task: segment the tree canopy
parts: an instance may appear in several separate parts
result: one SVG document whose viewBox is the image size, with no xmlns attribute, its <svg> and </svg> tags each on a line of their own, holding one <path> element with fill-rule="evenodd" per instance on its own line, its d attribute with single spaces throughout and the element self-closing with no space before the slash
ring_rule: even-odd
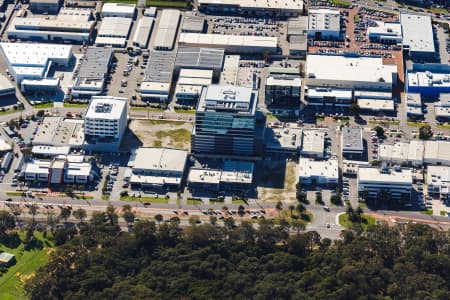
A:
<svg viewBox="0 0 450 300">
<path fill-rule="evenodd" d="M 450 299 L 450 241 L 448 232 L 440 232 L 425 225 L 411 224 L 395 227 L 384 225 L 369 226 L 367 231 L 343 231 L 341 240 L 322 239 L 317 232 L 295 232 L 289 236 L 289 224 L 274 225 L 270 220 L 263 220 L 257 228 L 247 221 L 238 226 L 214 226 L 206 223 L 180 229 L 178 219 L 168 220 L 157 226 L 154 221 L 144 220 L 136 222 L 132 233 L 119 231 L 114 210 L 110 209 L 105 213 L 97 213 L 90 222 L 80 224 L 80 233 L 70 238 L 53 253 L 48 263 L 38 271 L 34 277 L 27 281 L 25 288 L 32 299 L 300 299 Z"/>
</svg>

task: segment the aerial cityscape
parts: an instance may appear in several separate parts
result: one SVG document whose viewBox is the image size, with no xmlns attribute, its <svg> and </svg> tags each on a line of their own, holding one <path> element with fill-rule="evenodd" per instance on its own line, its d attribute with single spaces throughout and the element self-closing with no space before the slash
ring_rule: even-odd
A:
<svg viewBox="0 0 450 300">
<path fill-rule="evenodd" d="M 0 299 L 215 299 L 450 299 L 450 291 L 450 48 L 450 4 L 446 1 L 402 0 L 160 0 L 16 0 L 0 2 L 0 247 Z"/>
</svg>

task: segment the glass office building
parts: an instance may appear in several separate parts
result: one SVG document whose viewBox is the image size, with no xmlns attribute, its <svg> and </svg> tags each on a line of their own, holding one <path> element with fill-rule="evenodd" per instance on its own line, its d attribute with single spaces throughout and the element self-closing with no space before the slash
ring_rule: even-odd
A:
<svg viewBox="0 0 450 300">
<path fill-rule="evenodd" d="M 247 87 L 216 85 L 211 85 L 203 89 L 196 112 L 196 120 L 192 136 L 192 152 L 200 154 L 237 155 L 252 156 L 262 154 L 263 150 L 263 140 L 259 138 L 257 121 L 256 117 L 257 91 Z"/>
</svg>

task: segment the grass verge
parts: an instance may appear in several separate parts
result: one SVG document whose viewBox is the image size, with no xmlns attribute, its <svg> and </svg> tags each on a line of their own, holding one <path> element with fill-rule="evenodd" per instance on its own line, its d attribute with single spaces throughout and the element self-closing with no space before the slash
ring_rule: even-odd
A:
<svg viewBox="0 0 450 300">
<path fill-rule="evenodd" d="M 447 216 L 448 215 L 447 211 L 440 211 L 440 215 L 443 216 Z"/>
<path fill-rule="evenodd" d="M 143 111 L 160 112 L 164 112 L 164 110 L 160 108 L 148 107 L 141 107 L 131 106 L 131 110 L 134 111 Z"/>
<path fill-rule="evenodd" d="M 102 2 L 109 3 L 107 2 L 114 3 L 122 3 L 133 4 L 137 4 L 137 0 L 105 0 Z"/>
<path fill-rule="evenodd" d="M 424 122 L 408 122 L 407 124 L 408 126 L 417 127 L 421 127 L 429 125 L 428 123 Z"/>
<path fill-rule="evenodd" d="M 387 125 L 385 124 L 392 125 L 398 125 L 400 122 L 397 120 L 385 121 L 387 120 L 381 121 L 383 120 L 369 120 L 369 123 L 372 124 L 378 124 Z"/>
<path fill-rule="evenodd" d="M 343 227 L 347 229 L 348 229 L 352 228 L 353 224 L 354 223 L 350 221 L 348 216 L 345 212 L 344 214 L 339 215 L 339 224 Z M 364 214 L 363 213 L 362 217 L 365 221 L 365 223 L 361 223 L 362 228 L 363 230 L 367 230 L 368 226 L 373 225 L 375 225 L 376 221 L 375 218 Z"/>
<path fill-rule="evenodd" d="M 87 102 L 86 104 L 80 103 L 63 103 L 63 107 L 68 108 L 87 108 L 88 106 Z"/>
<path fill-rule="evenodd" d="M 437 128 L 446 129 L 450 129 L 450 124 L 439 124 L 438 123 Z"/>
<path fill-rule="evenodd" d="M 187 114 L 194 114 L 196 111 L 192 109 L 192 110 L 176 109 L 175 111 L 176 113 Z"/>
<path fill-rule="evenodd" d="M 20 109 L 21 110 L 17 109 L 19 110 L 11 110 L 13 109 L 10 110 L 0 111 L 0 115 L 5 115 L 14 113 L 19 112 L 23 111 Z"/>
<path fill-rule="evenodd" d="M 54 105 L 51 101 L 50 103 L 46 103 L 33 105 L 34 110 L 35 109 L 39 109 L 52 108 L 54 107 Z"/>
<path fill-rule="evenodd" d="M 247 205 L 247 204 L 244 200 L 240 199 L 235 199 L 237 200 L 232 200 L 232 203 L 235 204 L 243 205 Z"/>
<path fill-rule="evenodd" d="M 109 200 L 110 196 L 111 195 L 102 195 L 101 198 L 102 200 L 107 201 Z"/>
<path fill-rule="evenodd" d="M 148 0 L 150 1 L 146 1 L 146 6 L 166 7 L 177 8 L 184 9 L 188 8 L 188 2 L 184 1 L 160 1 Z"/>
<path fill-rule="evenodd" d="M 186 204 L 189 205 L 198 205 L 202 204 L 202 200 L 198 199 L 187 199 L 187 200 Z"/>
<path fill-rule="evenodd" d="M 420 211 L 420 213 L 428 215 L 433 215 L 433 210 L 429 209 L 430 210 L 424 210 Z"/>
<path fill-rule="evenodd" d="M 168 203 L 168 199 L 164 198 L 165 197 L 160 198 L 154 197 L 141 197 L 125 196 L 121 196 L 120 199 L 122 201 L 137 201 L 144 202 L 163 203 Z"/>
<path fill-rule="evenodd" d="M 21 196 L 25 194 L 22 192 L 6 192 L 6 195 L 9 196 Z"/>
<path fill-rule="evenodd" d="M 94 198 L 93 196 L 89 195 L 75 195 L 73 198 L 80 200 L 93 200 Z"/>
</svg>

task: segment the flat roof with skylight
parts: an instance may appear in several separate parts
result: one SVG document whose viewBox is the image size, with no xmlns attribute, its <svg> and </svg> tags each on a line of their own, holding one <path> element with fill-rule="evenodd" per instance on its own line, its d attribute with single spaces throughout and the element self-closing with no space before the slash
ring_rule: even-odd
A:
<svg viewBox="0 0 450 300">
<path fill-rule="evenodd" d="M 382 57 L 355 57 L 339 55 L 308 54 L 306 67 L 307 75 L 307 80 L 313 81 L 343 81 L 359 83 L 365 82 L 372 83 L 377 83 L 392 84 L 394 75 L 397 74 L 397 65 L 384 65 Z"/>
<path fill-rule="evenodd" d="M 402 25 L 403 33 L 403 45 L 408 46 L 411 52 L 424 52 L 435 53 L 435 48 L 433 35 L 432 21 L 430 16 L 405 13 L 400 13 L 400 21 Z"/>
<path fill-rule="evenodd" d="M 119 119 L 126 108 L 127 102 L 127 98 L 111 97 L 112 96 L 106 97 L 95 96 L 92 97 L 88 108 L 85 115 L 85 119 Z"/>
</svg>

